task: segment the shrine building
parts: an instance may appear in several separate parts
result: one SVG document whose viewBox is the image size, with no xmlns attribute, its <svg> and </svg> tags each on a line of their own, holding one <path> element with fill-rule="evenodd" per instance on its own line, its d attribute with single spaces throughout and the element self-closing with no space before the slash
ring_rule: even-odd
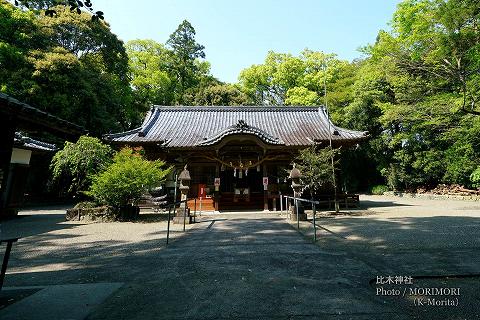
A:
<svg viewBox="0 0 480 320">
<path fill-rule="evenodd" d="M 154 106 L 147 114 L 141 127 L 125 132 L 105 135 L 104 139 L 109 143 L 119 146 L 143 147 L 147 159 L 160 159 L 177 168 L 168 178 L 166 186 L 169 192 L 173 192 L 175 177 L 187 163 L 191 178 L 189 198 L 202 198 L 203 210 L 274 210 L 279 208 L 279 194 L 292 194 L 287 178 L 288 170 L 300 150 L 313 145 L 328 146 L 331 138 L 333 147 L 352 147 L 367 138 L 367 132 L 354 131 L 341 128 L 331 123 L 324 107 L 234 106 L 204 106 L 200 107 L 186 106 Z"/>
</svg>

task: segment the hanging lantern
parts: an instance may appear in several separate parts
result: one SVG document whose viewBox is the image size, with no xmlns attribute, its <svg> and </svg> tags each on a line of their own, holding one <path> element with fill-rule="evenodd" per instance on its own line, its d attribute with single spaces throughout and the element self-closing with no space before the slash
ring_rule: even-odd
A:
<svg viewBox="0 0 480 320">
<path fill-rule="evenodd" d="M 248 176 L 248 168 L 246 168 L 245 171 L 245 176 Z"/>
<path fill-rule="evenodd" d="M 239 178 L 242 179 L 243 177 L 243 170 L 241 169 L 239 169 Z"/>
<path fill-rule="evenodd" d="M 224 170 L 225 172 L 225 164 L 222 163 L 221 168 L 222 173 Z"/>
<path fill-rule="evenodd" d="M 234 168 L 234 172 L 233 176 L 236 177 L 236 170 L 238 169 Z"/>
</svg>

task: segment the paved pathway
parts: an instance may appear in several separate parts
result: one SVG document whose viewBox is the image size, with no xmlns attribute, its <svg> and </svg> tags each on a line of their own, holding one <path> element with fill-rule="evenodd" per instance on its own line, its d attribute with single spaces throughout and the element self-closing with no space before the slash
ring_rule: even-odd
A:
<svg viewBox="0 0 480 320">
<path fill-rule="evenodd" d="M 361 261 L 353 259 L 348 253 L 323 250 L 306 239 L 281 218 L 270 215 L 251 214 L 242 216 L 234 215 L 217 216 L 215 220 L 202 222 L 205 226 L 190 232 L 187 236 L 177 240 L 165 250 L 157 254 L 149 267 L 137 259 L 134 267 L 142 266 L 139 272 L 97 310 L 89 319 L 236 319 L 299 319 L 303 318 L 342 319 L 379 319 L 395 317 L 397 312 L 390 306 L 385 306 L 381 299 L 377 299 L 369 282 L 376 274 L 370 267 Z M 146 256 L 144 263 L 153 258 Z"/>
</svg>

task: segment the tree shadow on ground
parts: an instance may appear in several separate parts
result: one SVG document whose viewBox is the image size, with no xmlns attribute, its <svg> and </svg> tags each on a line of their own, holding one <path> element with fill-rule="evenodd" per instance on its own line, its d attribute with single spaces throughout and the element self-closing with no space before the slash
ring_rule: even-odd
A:
<svg viewBox="0 0 480 320">
<path fill-rule="evenodd" d="M 258 318 L 288 314 L 302 314 L 307 307 L 312 314 L 324 314 L 326 308 L 348 308 L 352 302 L 352 295 L 348 295 L 349 285 L 327 285 L 333 291 L 313 306 L 307 302 L 317 297 L 319 281 L 330 281 L 339 264 L 347 265 L 342 255 L 331 255 L 332 265 L 326 264 L 325 259 L 314 259 L 321 251 L 308 242 L 280 218 L 268 219 L 242 219 L 216 220 L 210 229 L 204 228 L 183 233 L 166 248 L 163 238 L 149 239 L 135 242 L 114 240 L 86 241 L 76 237 L 69 244 L 63 243 L 70 230 L 50 236 L 42 235 L 33 236 L 19 245 L 12 255 L 12 273 L 7 275 L 6 285 L 13 286 L 44 285 L 78 283 L 122 282 L 126 285 L 105 303 L 91 318 L 181 318 L 185 317 L 210 319 L 224 317 L 243 317 Z M 366 310 L 364 294 L 359 296 L 358 308 Z M 345 298 L 340 299 L 332 293 L 340 291 Z M 384 308 L 381 304 L 373 302 L 374 308 Z M 366 274 L 362 267 L 355 267 L 362 274 Z"/>
<path fill-rule="evenodd" d="M 374 256 L 378 258 L 379 264 L 391 270 L 401 270 L 424 275 L 440 273 L 445 274 L 480 274 L 480 257 L 477 253 L 480 249 L 480 218 L 476 217 L 458 216 L 406 217 L 378 218 L 374 216 L 367 217 L 342 217 L 335 219 L 329 219 L 321 218 L 317 219 L 317 226 L 324 228 L 331 234 L 345 240 L 345 245 L 355 249 L 356 253 L 366 256 Z"/>
<path fill-rule="evenodd" d="M 164 237 L 165 229 L 149 232 L 145 239 L 103 240 L 73 236 L 68 228 L 54 234 L 37 234 L 19 243 L 12 254 L 12 273 L 7 274 L 6 285 L 18 286 L 108 282 L 124 282 L 124 287 L 107 300 L 90 318 L 114 319 L 123 318 L 141 319 L 148 318 L 254 318 L 305 315 L 320 317 L 341 313 L 346 315 L 363 313 L 370 319 L 398 318 L 413 319 L 410 309 L 397 309 L 395 302 L 385 305 L 368 283 L 377 275 L 400 274 L 413 276 L 445 273 L 478 273 L 480 264 L 478 253 L 480 228 L 480 219 L 472 217 L 412 217 L 381 220 L 374 217 L 356 218 L 321 219 L 317 222 L 342 238 L 320 233 L 318 246 L 312 245 L 311 241 L 301 236 L 280 217 L 257 218 L 226 216 L 216 219 L 209 216 L 203 227 L 185 232 L 173 231 L 178 237 L 166 248 Z"/>
<path fill-rule="evenodd" d="M 168 210 L 167 212 L 149 213 L 141 212 L 138 217 L 138 218 L 132 221 L 132 222 L 137 223 L 151 223 L 167 221 L 168 219 Z M 172 218 L 173 214 L 171 214 Z"/>
<path fill-rule="evenodd" d="M 383 207 L 407 207 L 414 206 L 409 204 L 404 204 L 392 201 L 380 201 L 364 200 L 360 200 L 360 204 L 359 208 L 361 209 L 365 209 Z"/>
<path fill-rule="evenodd" d="M 57 206 L 53 207 L 46 207 L 35 209 L 30 209 L 20 212 L 19 215 L 7 220 L 0 222 L 0 239 L 17 238 L 23 238 L 46 233 L 57 230 L 69 229 L 82 224 L 80 223 L 74 223 L 66 222 L 65 217 L 65 213 L 66 207 L 62 206 Z"/>
</svg>

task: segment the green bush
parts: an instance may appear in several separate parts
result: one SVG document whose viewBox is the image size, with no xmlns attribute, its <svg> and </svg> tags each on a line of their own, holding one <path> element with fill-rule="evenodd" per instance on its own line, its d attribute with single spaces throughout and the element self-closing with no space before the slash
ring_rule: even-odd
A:
<svg viewBox="0 0 480 320">
<path fill-rule="evenodd" d="M 386 192 L 390 190 L 389 189 L 386 185 L 376 185 L 372 187 L 371 192 L 372 194 L 377 195 L 382 195 Z"/>
<path fill-rule="evenodd" d="M 382 168 L 381 173 L 386 179 L 387 184 L 389 189 L 396 191 L 405 189 L 406 186 L 407 176 L 403 167 L 396 163 L 391 163 L 388 168 Z"/>
<path fill-rule="evenodd" d="M 86 136 L 81 136 L 76 143 L 65 142 L 64 148 L 56 153 L 53 158 L 50 165 L 52 172 L 53 180 L 62 186 L 66 186 L 70 194 L 78 194 L 89 189 L 92 181 L 92 176 L 106 169 L 111 162 L 114 152 L 109 145 L 104 144 L 97 138 Z"/>
<path fill-rule="evenodd" d="M 460 184 L 469 187 L 472 172 L 474 172 L 478 165 L 478 155 L 471 144 L 461 142 L 457 142 L 445 152 L 445 157 L 446 169 L 443 181 L 448 184 Z"/>
<path fill-rule="evenodd" d="M 479 188 L 480 190 L 480 165 L 475 171 L 474 170 L 470 176 L 470 180 L 474 188 Z"/>
<path fill-rule="evenodd" d="M 115 207 L 119 207 L 131 204 L 136 204 L 142 195 L 148 190 L 160 185 L 172 168 L 162 169 L 166 164 L 162 161 L 151 161 L 145 160 L 139 153 L 128 148 L 124 148 L 114 156 L 114 161 L 105 171 L 98 174 L 93 177 L 93 182 L 89 192 L 87 194 L 93 197 L 96 201 Z"/>
</svg>

